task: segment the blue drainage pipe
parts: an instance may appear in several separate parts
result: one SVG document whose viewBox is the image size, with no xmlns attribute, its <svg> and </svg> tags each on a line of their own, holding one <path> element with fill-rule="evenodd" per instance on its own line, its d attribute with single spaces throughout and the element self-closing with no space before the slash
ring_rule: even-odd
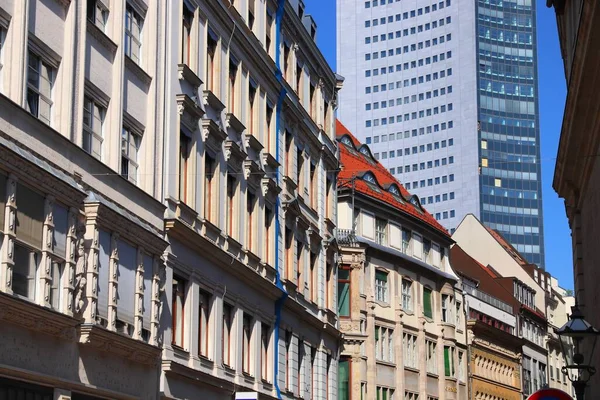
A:
<svg viewBox="0 0 600 400">
<path fill-rule="evenodd" d="M 275 325 L 274 329 L 275 333 L 274 372 L 274 383 L 278 400 L 282 398 L 278 380 L 279 366 L 279 335 L 282 309 L 288 294 L 282 283 L 281 279 L 279 257 L 279 247 L 280 225 L 279 219 L 280 197 L 276 197 L 274 214 L 275 220 L 275 233 L 276 237 L 275 246 L 276 259 L 275 257 L 276 281 L 276 285 L 282 292 L 281 296 L 275 303 Z M 280 159 L 280 138 L 281 114 L 283 102 L 287 93 L 282 81 L 283 79 L 280 62 L 281 30 L 281 25 L 284 12 L 285 0 L 278 0 L 278 5 L 275 22 L 276 30 L 276 39 L 275 44 L 276 48 L 275 55 L 276 68 L 275 73 L 276 78 L 280 85 L 280 90 L 277 103 L 276 112 L 276 159 L 278 163 Z M 279 167 L 276 170 L 276 181 L 279 186 L 280 182 Z"/>
</svg>

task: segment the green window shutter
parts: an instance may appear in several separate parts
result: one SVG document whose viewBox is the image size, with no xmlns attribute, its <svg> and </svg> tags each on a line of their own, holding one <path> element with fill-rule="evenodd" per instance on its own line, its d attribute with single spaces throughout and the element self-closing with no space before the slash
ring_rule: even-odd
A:
<svg viewBox="0 0 600 400">
<path fill-rule="evenodd" d="M 449 377 L 451 376 L 450 359 L 450 348 L 446 346 L 444 348 L 444 362 L 445 372 L 445 376 Z"/>
<path fill-rule="evenodd" d="M 338 312 L 339 316 L 348 317 L 350 316 L 350 298 L 349 300 L 350 283 L 346 282 L 339 282 L 338 285 Z"/>
<path fill-rule="evenodd" d="M 377 400 L 381 400 L 380 397 L 381 388 L 377 388 L 376 392 L 376 396 Z"/>
<path fill-rule="evenodd" d="M 387 282 L 388 276 L 388 274 L 382 271 L 376 271 L 376 280 L 380 281 Z"/>
<path fill-rule="evenodd" d="M 350 395 L 349 386 L 349 360 L 343 360 L 339 362 L 339 371 L 338 396 L 339 400 L 350 400 L 349 393 Z"/>
<path fill-rule="evenodd" d="M 382 395 L 383 399 L 381 400 L 387 400 L 387 389 L 383 388 L 382 389 Z"/>
<path fill-rule="evenodd" d="M 375 327 L 375 339 L 376 341 L 379 340 L 379 327 Z"/>
<path fill-rule="evenodd" d="M 423 312 L 425 316 L 429 318 L 433 318 L 432 313 L 431 294 L 431 290 L 427 288 L 424 288 L 423 293 Z"/>
</svg>

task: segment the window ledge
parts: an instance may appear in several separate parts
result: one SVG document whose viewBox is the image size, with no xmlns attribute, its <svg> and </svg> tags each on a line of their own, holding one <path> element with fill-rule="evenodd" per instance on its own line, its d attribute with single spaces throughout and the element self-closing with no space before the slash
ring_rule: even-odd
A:
<svg viewBox="0 0 600 400">
<path fill-rule="evenodd" d="M 414 311 L 410 310 L 407 310 L 403 309 L 402 310 L 404 313 L 405 314 L 410 316 L 414 316 L 415 315 Z"/>
<path fill-rule="evenodd" d="M 376 364 L 379 364 L 391 367 L 396 367 L 396 364 L 393 362 L 386 361 L 382 360 L 376 360 Z"/>
<path fill-rule="evenodd" d="M 434 378 L 439 379 L 439 374 L 428 372 L 427 371 L 427 376 L 430 377 Z"/>
<path fill-rule="evenodd" d="M 223 364 L 223 367 L 225 374 L 230 376 L 233 377 L 235 376 L 235 370 L 231 367 L 225 364 Z"/>
<path fill-rule="evenodd" d="M 108 35 L 104 32 L 93 22 L 87 19 L 87 31 L 106 48 L 110 51 L 113 57 L 117 51 L 118 45 L 112 41 Z"/>
<path fill-rule="evenodd" d="M 194 87 L 194 88 L 198 88 L 202 85 L 202 81 L 195 72 L 191 70 L 191 68 L 186 64 L 182 63 L 178 65 L 179 79 L 184 80 Z"/>
<path fill-rule="evenodd" d="M 381 307 L 384 308 L 389 308 L 392 306 L 388 303 L 377 300 L 374 300 L 374 304 L 375 303 Z"/>
<path fill-rule="evenodd" d="M 420 373 L 420 370 L 417 368 L 416 367 L 404 366 L 404 369 L 412 372 L 419 373 Z"/>
<path fill-rule="evenodd" d="M 424 315 L 421 317 L 427 321 L 427 322 L 432 323 L 435 321 L 430 317 Z"/>
<path fill-rule="evenodd" d="M 125 67 L 135 74 L 145 85 L 149 86 L 153 78 L 138 64 L 134 61 L 129 56 L 125 55 Z"/>
</svg>

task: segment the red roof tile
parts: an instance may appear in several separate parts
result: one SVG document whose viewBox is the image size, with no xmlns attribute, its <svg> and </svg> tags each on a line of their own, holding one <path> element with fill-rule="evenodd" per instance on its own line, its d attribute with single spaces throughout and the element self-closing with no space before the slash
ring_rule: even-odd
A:
<svg viewBox="0 0 600 400">
<path fill-rule="evenodd" d="M 524 266 L 529 264 L 525 258 L 496 230 L 486 227 L 488 231 L 493 237 L 505 250 L 519 265 Z"/>
<path fill-rule="evenodd" d="M 377 161 L 359 152 L 358 149 L 363 146 L 339 120 L 336 120 L 336 126 L 338 142 L 346 134 L 354 145 L 354 149 L 350 149 L 344 144 L 339 143 L 341 170 L 338 176 L 338 186 L 346 186 L 351 178 L 364 175 L 364 173 L 368 172 L 372 173 L 379 185 L 379 191 L 375 190 L 365 181 L 361 179 L 355 179 L 354 190 L 377 199 L 413 216 L 445 235 L 450 236 L 447 230 L 429 213 L 425 210 L 421 211 L 407 201 L 402 201 L 386 189 L 395 184 L 404 199 L 410 199 L 411 195 L 397 179 L 382 165 Z"/>
</svg>

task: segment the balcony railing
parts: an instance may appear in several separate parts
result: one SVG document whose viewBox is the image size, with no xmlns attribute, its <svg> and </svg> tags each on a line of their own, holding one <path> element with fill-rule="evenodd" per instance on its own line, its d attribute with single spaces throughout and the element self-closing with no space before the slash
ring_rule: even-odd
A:
<svg viewBox="0 0 600 400">
<path fill-rule="evenodd" d="M 496 298 L 478 290 L 478 289 L 472 286 L 463 283 L 463 287 L 465 292 L 477 298 L 482 301 L 499 309 L 508 313 L 513 314 L 513 310 L 510 305 Z"/>
<path fill-rule="evenodd" d="M 351 246 L 355 246 L 358 244 L 356 238 L 355 231 L 352 229 L 336 229 L 336 237 L 339 245 Z"/>
</svg>

